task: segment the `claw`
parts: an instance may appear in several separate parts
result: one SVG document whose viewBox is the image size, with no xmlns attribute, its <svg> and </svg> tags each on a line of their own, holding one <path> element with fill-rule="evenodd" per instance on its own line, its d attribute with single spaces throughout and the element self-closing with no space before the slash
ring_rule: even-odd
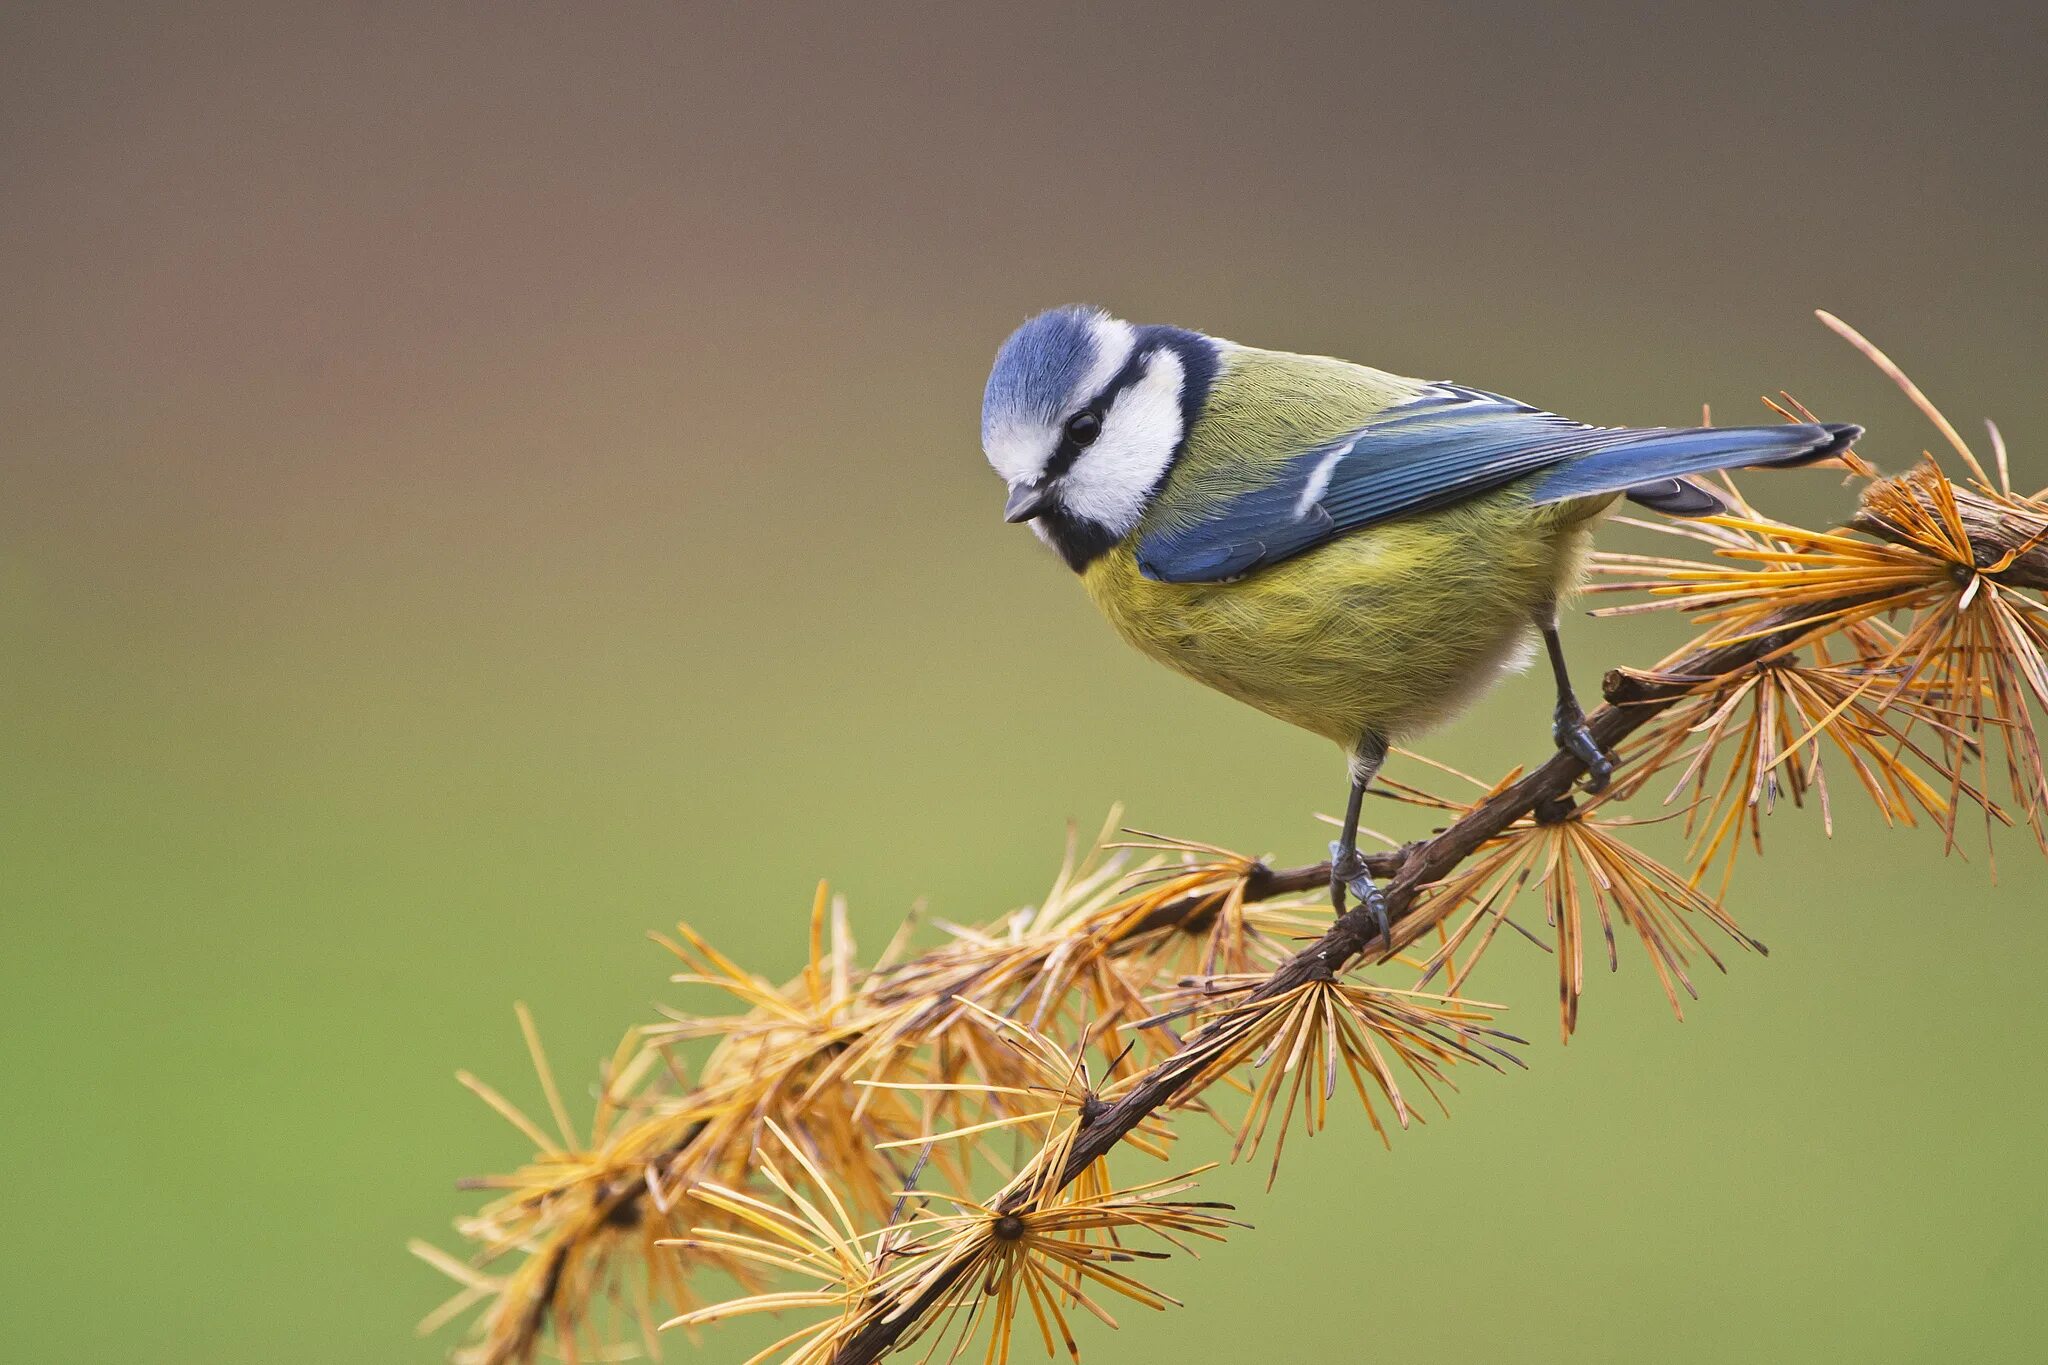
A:
<svg viewBox="0 0 2048 1365">
<path fill-rule="evenodd" d="M 1557 747 L 1577 758 L 1588 771 L 1584 786 L 1589 793 L 1598 793 L 1606 789 L 1615 769 L 1614 758 L 1598 744 L 1586 723 L 1584 715 L 1577 707 L 1559 706 L 1554 720 L 1553 735 Z"/>
<path fill-rule="evenodd" d="M 1377 886 L 1368 878 L 1362 878 L 1352 884 L 1352 889 L 1373 920 L 1376 930 L 1376 939 L 1391 946 L 1391 922 L 1384 898 Z"/>
<path fill-rule="evenodd" d="M 1331 867 L 1330 880 L 1330 896 L 1335 913 L 1341 916 L 1346 908 L 1345 896 L 1348 882 L 1356 873 L 1356 869 L 1351 866 L 1351 859 L 1362 861 L 1354 849 L 1348 855 L 1341 842 L 1333 841 L 1329 846 Z"/>
<path fill-rule="evenodd" d="M 1339 842 L 1330 844 L 1332 904 L 1339 915 L 1345 912 L 1344 894 L 1347 890 L 1372 917 L 1379 938 L 1391 944 L 1391 924 L 1383 894 L 1369 874 L 1364 856 L 1354 849 L 1347 852 Z"/>
</svg>

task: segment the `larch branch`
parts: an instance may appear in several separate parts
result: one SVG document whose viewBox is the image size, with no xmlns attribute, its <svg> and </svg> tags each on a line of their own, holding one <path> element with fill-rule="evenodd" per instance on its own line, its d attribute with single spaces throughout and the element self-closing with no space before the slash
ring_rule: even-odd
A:
<svg viewBox="0 0 2048 1365">
<path fill-rule="evenodd" d="M 1444 902 L 1417 904 L 1418 892 L 1440 880 L 1516 821 L 1533 813 L 1567 809 L 1585 767 L 1560 750 L 1513 783 L 1484 799 L 1434 836 L 1369 859 L 1374 876 L 1382 879 L 1391 942 L 1380 941 L 1370 912 L 1355 906 L 1338 917 L 1323 937 L 1280 966 L 1245 998 L 1248 1004 L 1342 972 L 1369 951 L 1376 962 L 1392 956 L 1435 926 L 1451 907 Z M 1070 1184 L 1150 1115 L 1173 1102 L 1206 1054 L 1203 1047 L 1189 1046 L 1152 1067 L 1113 1104 L 1084 1114 L 1058 1183 Z M 1739 639 L 1708 642 L 1659 668 L 1665 676 L 1695 679 L 1727 678 L 1793 647 L 1821 629 L 1838 613 L 1872 599 L 1851 597 L 1785 608 Z M 1594 737 L 1610 750 L 1692 689 L 1616 669 L 1602 680 L 1606 702 L 1587 719 Z M 942 1277 L 924 1288 L 918 1301 L 872 1317 L 839 1347 L 832 1365 L 869 1365 L 893 1348 L 901 1335 L 954 1290 L 952 1279 Z M 2039 545 L 2021 528 L 1988 514 L 1970 519 L 1971 538 L 1989 564 L 2008 548 L 2021 551 L 2005 576 L 2030 587 L 2048 577 Z M 1244 887 L 1247 901 L 1263 900 L 1327 885 L 1331 866 L 1324 862 L 1288 869 L 1255 869 Z M 1159 907 L 1146 927 L 1167 927 L 1194 909 L 1193 901 Z M 1188 1041 L 1213 1042 L 1197 1033 Z"/>
</svg>

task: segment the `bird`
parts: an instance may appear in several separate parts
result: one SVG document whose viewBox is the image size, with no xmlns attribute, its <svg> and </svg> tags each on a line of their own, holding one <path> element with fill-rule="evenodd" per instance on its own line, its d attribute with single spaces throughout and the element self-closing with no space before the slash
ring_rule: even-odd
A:
<svg viewBox="0 0 2048 1365">
<path fill-rule="evenodd" d="M 1180 327 L 1132 324 L 1093 306 L 1046 310 L 1021 324 L 998 349 L 984 392 L 980 430 L 985 458 L 1006 484 L 1005 521 L 1027 524 L 1080 579 L 1095 605 L 1130 646 L 1190 678 L 1339 745 L 1351 782 L 1340 837 L 1330 847 L 1329 899 L 1341 916 L 1348 893 L 1371 916 L 1379 940 L 1391 941 L 1385 902 L 1356 846 L 1362 801 L 1392 746 L 1453 717 L 1504 673 L 1528 665 L 1540 638 L 1555 681 L 1552 741 L 1580 763 L 1589 792 L 1607 787 L 1615 761 L 1595 740 L 1573 688 L 1558 627 L 1559 604 L 1579 585 L 1594 524 L 1621 498 L 1676 517 L 1698 517 L 1726 510 L 1693 476 L 1731 468 L 1808 466 L 1845 453 L 1863 430 L 1852 423 L 1797 422 L 1744 428 L 1595 427 L 1465 384 L 1415 380 L 1341 359 L 1246 346 Z"/>
</svg>

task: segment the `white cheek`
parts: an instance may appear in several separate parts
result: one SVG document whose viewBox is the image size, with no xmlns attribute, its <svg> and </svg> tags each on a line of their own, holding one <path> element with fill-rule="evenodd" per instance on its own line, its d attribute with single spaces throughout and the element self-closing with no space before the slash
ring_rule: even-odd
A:
<svg viewBox="0 0 2048 1365">
<path fill-rule="evenodd" d="M 1060 485 L 1062 503 L 1071 514 L 1123 535 L 1137 524 L 1158 481 L 1165 472 L 1182 435 L 1181 394 L 1185 370 L 1177 354 L 1162 350 L 1151 359 L 1145 377 L 1121 395 L 1104 417 L 1101 438 L 1080 457 Z"/>
</svg>

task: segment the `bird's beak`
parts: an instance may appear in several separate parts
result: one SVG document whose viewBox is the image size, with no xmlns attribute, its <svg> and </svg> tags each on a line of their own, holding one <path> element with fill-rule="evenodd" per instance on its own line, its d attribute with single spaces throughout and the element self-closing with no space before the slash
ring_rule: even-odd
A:
<svg viewBox="0 0 2048 1365">
<path fill-rule="evenodd" d="M 1035 483 L 1023 483 L 1012 488 L 1004 508 L 1004 520 L 1009 523 L 1017 523 L 1034 519 L 1047 511 L 1054 501 L 1051 488 Z"/>
</svg>

